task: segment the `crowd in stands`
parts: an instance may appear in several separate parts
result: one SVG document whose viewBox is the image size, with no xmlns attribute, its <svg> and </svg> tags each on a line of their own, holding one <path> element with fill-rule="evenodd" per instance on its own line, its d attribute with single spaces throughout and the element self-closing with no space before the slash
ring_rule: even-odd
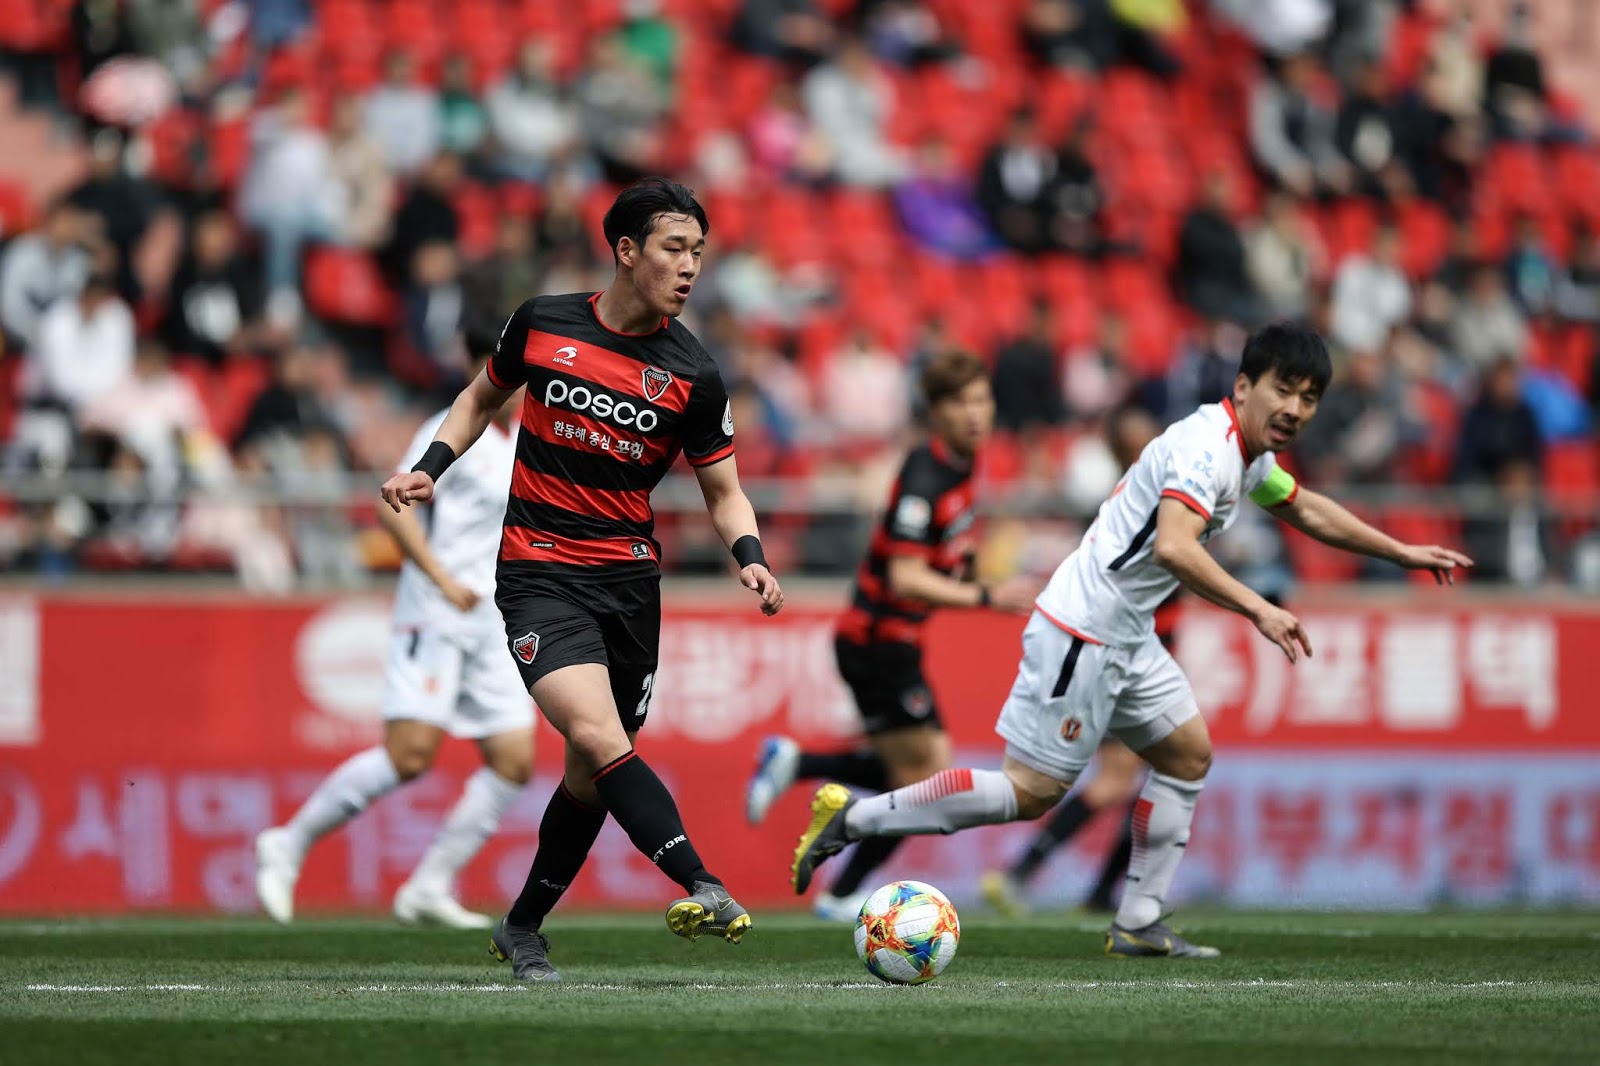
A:
<svg viewBox="0 0 1600 1066">
<path fill-rule="evenodd" d="M 1376 0 L 458 0 L 0 0 L 0 332 L 0 430 L 5 478 L 95 475 L 99 490 L 0 509 L 0 563 L 61 573 L 81 566 L 236 567 L 254 588 L 286 589 L 298 578 L 355 582 L 376 552 L 340 489 L 347 474 L 391 467 L 415 425 L 463 384 L 465 327 L 501 320 L 529 294 L 603 288 L 612 268 L 597 222 L 620 185 L 662 172 L 695 186 L 711 214 L 711 251 L 687 321 L 719 359 L 733 398 L 745 478 L 857 477 L 863 509 L 916 424 L 915 371 L 934 351 L 955 344 L 992 359 L 1001 431 L 980 472 L 994 493 L 1054 497 L 1089 511 L 1115 481 L 1100 428 L 1129 403 L 1167 422 L 1227 392 L 1247 330 L 1278 317 L 1311 321 L 1332 343 L 1338 372 L 1315 424 L 1287 461 L 1318 486 L 1490 486 L 1505 514 L 1397 516 L 1479 552 L 1483 576 L 1531 585 L 1572 576 L 1591 526 L 1569 516 L 1600 493 L 1594 418 L 1600 399 L 1600 156 L 1583 96 L 1551 76 L 1538 18 L 1570 15 L 1573 44 L 1600 58 L 1600 28 L 1583 22 L 1585 4 Z M 42 114 L 63 180 L 31 174 L 6 131 Z M 807 539 L 801 522 L 796 561 L 828 568 L 850 550 Z M 1295 543 L 1274 548 L 1312 576 L 1345 576 Z M 290 485 L 294 502 L 264 506 L 236 489 Z"/>
</svg>

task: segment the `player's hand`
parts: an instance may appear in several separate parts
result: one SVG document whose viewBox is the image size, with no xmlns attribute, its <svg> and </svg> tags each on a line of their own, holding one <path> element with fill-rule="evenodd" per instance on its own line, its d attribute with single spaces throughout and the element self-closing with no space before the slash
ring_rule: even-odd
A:
<svg viewBox="0 0 1600 1066">
<path fill-rule="evenodd" d="M 412 503 L 422 503 L 431 499 L 434 489 L 433 479 L 426 473 L 419 471 L 412 471 L 393 475 L 381 486 L 381 497 L 398 514 L 403 506 L 408 506 Z"/>
<path fill-rule="evenodd" d="M 1409 569 L 1426 569 L 1432 572 L 1438 585 L 1454 585 L 1453 571 L 1457 568 L 1468 568 L 1474 565 L 1473 560 L 1459 552 L 1436 545 L 1405 545 L 1396 562 Z"/>
<path fill-rule="evenodd" d="M 1301 648 L 1308 658 L 1313 654 L 1309 638 L 1298 618 L 1290 612 L 1268 604 L 1258 616 L 1252 620 L 1263 636 L 1280 648 L 1291 663 L 1297 662 Z"/>
<path fill-rule="evenodd" d="M 1018 576 L 1003 581 L 991 587 L 989 599 L 990 607 L 995 610 L 1015 614 L 1030 614 L 1043 586 L 1033 578 Z"/>
<path fill-rule="evenodd" d="M 451 605 L 463 613 L 471 612 L 480 602 L 480 597 L 477 592 L 463 584 L 451 578 L 446 577 L 439 585 L 440 591 Z"/>
<path fill-rule="evenodd" d="M 777 614 L 784 606 L 784 596 L 777 580 L 766 567 L 758 563 L 753 563 L 740 570 L 740 581 L 746 587 L 758 593 L 761 598 L 761 609 L 764 614 L 770 616 Z"/>
</svg>

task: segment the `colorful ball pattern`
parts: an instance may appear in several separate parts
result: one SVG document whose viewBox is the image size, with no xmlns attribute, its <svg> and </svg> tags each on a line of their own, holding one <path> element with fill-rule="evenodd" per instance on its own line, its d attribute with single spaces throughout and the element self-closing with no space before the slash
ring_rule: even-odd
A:
<svg viewBox="0 0 1600 1066">
<path fill-rule="evenodd" d="M 896 984 L 919 984 L 940 975 L 955 955 L 960 931 L 956 909 L 936 887 L 910 880 L 893 882 L 874 891 L 861 908 L 855 931 L 855 947 L 867 970 L 883 981 Z"/>
</svg>

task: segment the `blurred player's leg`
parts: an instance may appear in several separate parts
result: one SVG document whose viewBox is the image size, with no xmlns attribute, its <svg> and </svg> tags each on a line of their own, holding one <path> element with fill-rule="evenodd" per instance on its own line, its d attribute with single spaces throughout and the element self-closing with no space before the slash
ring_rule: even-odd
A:
<svg viewBox="0 0 1600 1066">
<path fill-rule="evenodd" d="M 1132 851 L 1132 818 L 1131 812 L 1123 820 L 1116 844 L 1103 863 L 1096 883 L 1084 901 L 1085 908 L 1092 911 L 1113 912 L 1116 908 L 1115 889 L 1122 883 L 1129 868 Z"/>
<path fill-rule="evenodd" d="M 521 729 L 484 738 L 479 742 L 486 764 L 469 778 L 461 796 L 406 884 L 397 893 L 394 906 L 396 917 L 405 922 L 430 922 L 456 928 L 490 928 L 493 919 L 464 909 L 455 897 L 456 877 L 495 832 L 503 816 L 518 797 L 529 776 L 532 753 L 532 729 Z"/>
<path fill-rule="evenodd" d="M 746 788 L 746 818 L 752 826 L 761 824 L 773 803 L 796 781 L 814 779 L 836 781 L 874 792 L 886 790 L 889 786 L 888 772 L 877 753 L 870 750 L 830 753 L 804 752 L 793 739 L 785 736 L 771 736 L 764 741 L 759 755 L 757 768 Z"/>
<path fill-rule="evenodd" d="M 283 827 L 266 830 L 256 838 L 258 898 L 266 912 L 278 922 L 292 921 L 294 888 L 303 859 L 314 842 L 360 814 L 372 802 L 428 769 L 444 733 L 436 727 L 416 721 L 392 721 L 386 724 L 386 742 L 350 757 L 330 774 Z"/>
</svg>

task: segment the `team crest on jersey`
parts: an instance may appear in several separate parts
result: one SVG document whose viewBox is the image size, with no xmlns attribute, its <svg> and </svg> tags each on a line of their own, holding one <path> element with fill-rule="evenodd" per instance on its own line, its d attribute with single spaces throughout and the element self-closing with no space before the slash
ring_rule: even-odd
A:
<svg viewBox="0 0 1600 1066">
<path fill-rule="evenodd" d="M 526 665 L 531 665 L 534 661 L 537 653 L 539 642 L 538 634 L 530 632 L 512 642 L 512 650 L 517 660 Z"/>
<path fill-rule="evenodd" d="M 673 376 L 670 372 L 653 367 L 647 367 L 642 370 L 643 388 L 646 399 L 653 403 L 660 400 L 673 381 Z"/>
</svg>

